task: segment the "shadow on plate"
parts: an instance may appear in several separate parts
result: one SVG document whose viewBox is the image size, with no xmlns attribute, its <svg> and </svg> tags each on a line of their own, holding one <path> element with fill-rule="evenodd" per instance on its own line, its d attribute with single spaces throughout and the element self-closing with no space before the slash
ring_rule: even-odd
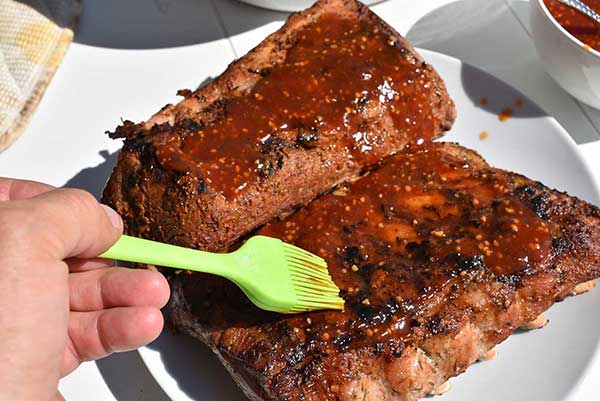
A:
<svg viewBox="0 0 600 401">
<path fill-rule="evenodd" d="M 522 20 L 528 20 L 529 10 L 527 2 L 512 1 L 513 7 L 509 7 L 505 0 L 457 0 L 438 8 L 423 17 L 412 26 L 406 36 L 413 45 L 449 55 L 481 68 L 509 82 L 529 94 L 536 103 L 555 117 L 563 124 L 575 141 L 580 144 L 595 141 L 600 138 L 590 123 L 582 121 L 574 121 L 572 113 L 558 108 L 569 102 L 557 102 L 555 93 L 563 94 L 570 99 L 569 95 L 562 91 L 543 70 L 526 31 L 514 13 L 519 13 Z M 483 93 L 471 91 L 478 86 L 467 79 L 470 75 L 468 70 L 464 70 L 462 76 L 465 90 L 475 105 L 490 112 L 498 114 L 509 108 L 513 109 L 513 118 L 524 118 L 541 116 L 535 109 L 518 108 L 513 104 L 506 104 L 495 100 L 494 88 L 489 88 L 483 96 L 488 101 L 481 103 Z M 574 110 L 579 109 L 576 105 L 570 104 Z"/>
<path fill-rule="evenodd" d="M 110 0 L 96 1 L 84 0 L 80 29 L 75 38 L 76 42 L 92 46 L 123 49 L 150 49 L 167 48 L 198 44 L 214 41 L 264 25 L 272 21 L 285 19 L 285 14 L 258 9 L 232 0 Z"/>
<path fill-rule="evenodd" d="M 147 348 L 160 352 L 160 357 L 166 371 L 172 378 L 176 380 L 180 390 L 193 400 L 204 401 L 246 401 L 247 399 L 215 355 L 205 346 L 196 340 L 186 335 L 173 333 L 166 331 Z"/>
<path fill-rule="evenodd" d="M 114 397 L 120 401 L 139 401 L 143 400 L 160 401 L 172 401 L 154 379 L 146 367 L 138 352 L 127 352 L 114 354 L 108 357 L 95 362 L 104 380 Z"/>
<path fill-rule="evenodd" d="M 504 82 L 467 63 L 462 63 L 461 68 L 461 82 L 465 92 L 473 102 L 475 106 L 497 115 L 501 119 L 539 117 L 548 115 L 533 102 L 527 99 L 517 90 L 511 87 Z"/>
<path fill-rule="evenodd" d="M 93 194 L 99 200 L 105 185 L 117 161 L 118 151 L 110 153 L 106 150 L 103 150 L 98 153 L 104 158 L 103 162 L 96 166 L 83 169 L 65 183 L 64 187 L 77 188 L 83 189 Z"/>
</svg>

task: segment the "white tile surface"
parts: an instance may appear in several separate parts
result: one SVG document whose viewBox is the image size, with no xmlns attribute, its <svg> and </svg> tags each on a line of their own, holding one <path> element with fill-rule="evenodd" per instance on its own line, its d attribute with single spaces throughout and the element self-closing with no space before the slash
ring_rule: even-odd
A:
<svg viewBox="0 0 600 401">
<path fill-rule="evenodd" d="M 107 177 L 119 144 L 108 139 L 102 132 L 115 127 L 120 117 L 136 121 L 143 120 L 165 103 L 175 101 L 175 89 L 195 87 L 207 77 L 219 74 L 234 57 L 242 55 L 282 24 L 285 14 L 256 9 L 230 0 L 86 0 L 78 43 L 73 44 L 23 137 L 0 157 L 0 174 L 40 180 L 59 185 L 70 182 L 98 193 L 97 174 Z M 527 3 L 520 0 L 426 0 L 391 0 L 374 6 L 374 10 L 417 45 L 455 56 L 497 75 L 520 89 L 561 122 L 580 144 L 579 149 L 600 178 L 600 112 L 581 106 L 566 94 L 544 73 L 527 32 Z M 168 401 L 134 353 L 112 357 L 97 363 L 87 363 L 60 383 L 67 400 Z M 571 400 L 583 401 L 597 399 L 594 389 L 595 380 L 600 376 L 599 358 Z M 22 161 L 32 157 L 34 148 L 44 148 L 44 160 L 34 160 L 24 166 Z M 74 115 L 70 110 L 82 103 L 90 105 L 85 112 Z M 82 167 L 94 167 L 102 164 L 102 169 L 80 171 Z M 67 158 L 64 153 L 65 148 L 74 150 Z"/>
<path fill-rule="evenodd" d="M 392 26 L 401 34 L 406 36 L 407 32 L 421 20 L 433 11 L 445 7 L 450 6 L 456 0 L 436 0 L 424 1 L 402 0 L 390 0 L 374 5 L 372 8 L 376 13 Z"/>
<path fill-rule="evenodd" d="M 586 115 L 590 120 L 596 129 L 600 136 L 600 110 L 595 109 L 580 102 L 578 102 L 582 108 L 582 109 Z"/>
<path fill-rule="evenodd" d="M 254 7 L 234 0 L 211 0 L 219 14 L 225 31 L 229 37 L 233 48 L 238 58 L 246 53 L 261 42 L 265 37 L 279 28 L 287 17 L 286 13 L 271 11 Z"/>
</svg>

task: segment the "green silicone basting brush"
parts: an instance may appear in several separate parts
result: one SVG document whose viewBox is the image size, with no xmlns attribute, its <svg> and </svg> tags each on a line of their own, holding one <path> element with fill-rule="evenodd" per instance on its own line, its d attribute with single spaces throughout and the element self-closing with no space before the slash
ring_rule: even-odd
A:
<svg viewBox="0 0 600 401">
<path fill-rule="evenodd" d="M 275 238 L 263 236 L 255 236 L 246 241 L 242 247 L 232 253 L 211 253 L 123 235 L 102 257 L 124 261 L 176 268 L 218 275 L 230 280 L 240 287 L 252 302 L 261 309 L 282 313 L 297 313 L 321 309 L 343 309 L 344 301 L 339 296 L 339 289 L 330 277 L 325 260 L 309 252 Z"/>
</svg>

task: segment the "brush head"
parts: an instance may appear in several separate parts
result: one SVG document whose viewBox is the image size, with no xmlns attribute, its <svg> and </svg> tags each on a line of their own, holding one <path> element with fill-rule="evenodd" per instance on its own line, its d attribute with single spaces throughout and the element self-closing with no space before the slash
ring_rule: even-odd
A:
<svg viewBox="0 0 600 401">
<path fill-rule="evenodd" d="M 292 279 L 294 290 L 298 299 L 298 305 L 288 313 L 297 313 L 319 309 L 326 309 L 343 310 L 344 306 L 344 301 L 339 295 L 340 290 L 334 282 L 329 274 L 326 261 L 318 256 L 293 245 L 282 242 L 284 254 Z"/>
<path fill-rule="evenodd" d="M 231 255 L 235 255 L 237 265 L 243 267 L 228 277 L 242 289 L 253 303 L 262 309 L 282 313 L 299 313 L 313 310 L 328 309 L 343 310 L 344 300 L 339 297 L 339 290 L 329 274 L 325 260 L 307 251 L 282 241 L 278 239 L 264 236 L 256 236 L 249 239 L 244 245 Z"/>
</svg>

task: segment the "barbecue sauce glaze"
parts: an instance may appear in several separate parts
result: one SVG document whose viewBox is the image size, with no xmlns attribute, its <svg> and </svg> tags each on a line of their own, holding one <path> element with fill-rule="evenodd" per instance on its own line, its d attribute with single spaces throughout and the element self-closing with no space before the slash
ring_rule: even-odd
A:
<svg viewBox="0 0 600 401">
<path fill-rule="evenodd" d="M 159 147 L 156 152 L 162 166 L 173 171 L 192 173 L 202 179 L 208 187 L 231 199 L 244 190 L 250 183 L 267 178 L 285 163 L 285 155 L 276 158 L 268 157 L 275 151 L 284 151 L 287 146 L 303 147 L 309 151 L 317 145 L 338 148 L 350 159 L 368 165 L 376 163 L 381 155 L 371 150 L 387 140 L 388 134 L 364 123 L 384 119 L 391 119 L 396 130 L 412 138 L 431 139 L 434 134 L 431 99 L 434 88 L 424 74 L 427 66 L 414 58 L 404 44 L 398 45 L 398 39 L 361 19 L 351 21 L 332 14 L 326 14 L 310 25 L 299 31 L 283 62 L 268 71 L 259 71 L 264 77 L 244 96 L 226 100 L 221 118 L 183 137 L 173 134 L 168 143 Z"/>
<path fill-rule="evenodd" d="M 494 274 L 497 280 L 517 285 L 521 276 L 534 274 L 548 263 L 553 240 L 545 223 L 509 189 L 505 174 L 495 174 L 494 170 L 472 166 L 462 158 L 445 152 L 443 144 L 434 143 L 389 158 L 381 167 L 356 182 L 321 197 L 285 220 L 268 224 L 257 233 L 276 237 L 317 254 L 327 260 L 330 273 L 346 302 L 346 308 L 344 312 L 329 311 L 293 316 L 281 316 L 281 323 L 289 326 L 299 341 L 315 340 L 325 348 L 363 345 L 391 355 L 402 352 L 402 343 L 409 338 L 414 327 L 424 324 L 429 332 L 443 330 L 443 323 L 432 319 L 421 319 L 420 312 L 427 309 L 427 304 L 451 296 L 453 286 L 466 285 L 484 274 Z"/>
</svg>

